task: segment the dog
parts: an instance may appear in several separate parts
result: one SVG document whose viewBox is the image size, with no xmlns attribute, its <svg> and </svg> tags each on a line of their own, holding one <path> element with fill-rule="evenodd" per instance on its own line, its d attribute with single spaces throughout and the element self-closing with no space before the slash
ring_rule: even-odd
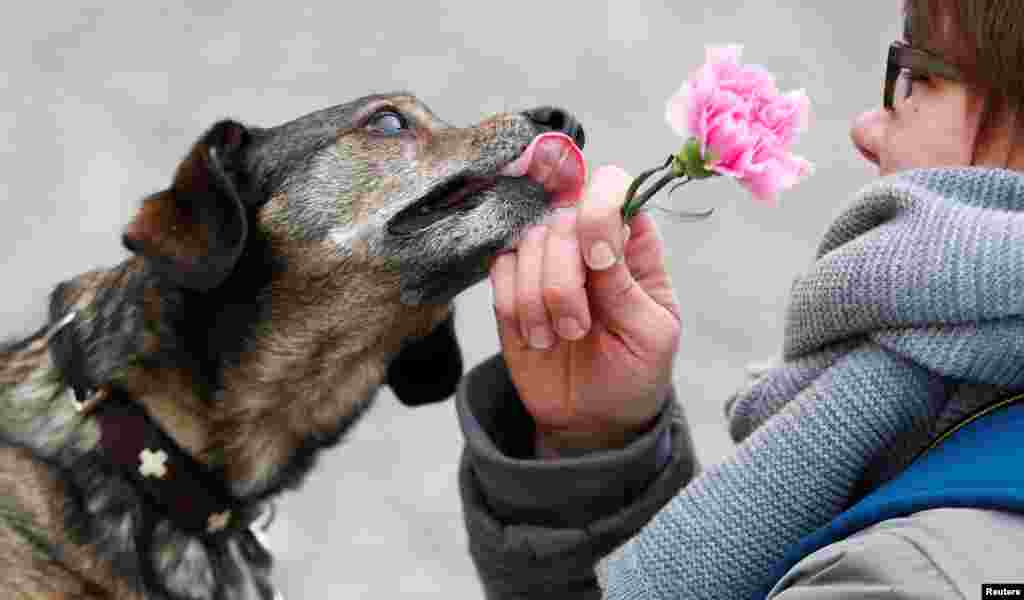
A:
<svg viewBox="0 0 1024 600">
<path fill-rule="evenodd" d="M 584 146 L 583 126 L 565 110 L 549 107 L 497 115 L 466 129 L 447 124 L 409 92 L 368 96 L 270 128 L 251 127 L 230 119 L 217 122 L 198 139 L 176 169 L 171 186 L 144 199 L 121 237 L 131 256 L 115 267 L 87 272 L 59 284 L 50 295 L 48 323 L 27 338 L 0 347 L 0 588 L 3 596 L 24 599 L 271 599 L 270 557 L 251 527 L 279 492 L 298 487 L 320 450 L 337 445 L 385 384 L 407 405 L 435 402 L 450 396 L 462 374 L 462 357 L 454 331 L 453 297 L 486 277 L 492 257 L 515 246 L 527 226 L 541 222 L 554 208 L 549 185 L 533 174 L 506 174 L 540 134 L 559 131 Z"/>
</svg>

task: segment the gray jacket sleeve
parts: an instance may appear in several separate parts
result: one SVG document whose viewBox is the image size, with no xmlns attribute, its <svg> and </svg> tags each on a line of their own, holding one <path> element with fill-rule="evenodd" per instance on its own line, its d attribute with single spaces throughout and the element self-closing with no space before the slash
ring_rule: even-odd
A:
<svg viewBox="0 0 1024 600">
<path fill-rule="evenodd" d="M 653 428 L 624 449 L 555 460 L 540 460 L 533 457 L 534 424 L 518 397 L 500 352 L 471 370 L 459 384 L 455 401 L 466 442 L 458 474 L 471 555 L 489 600 L 598 599 L 601 595 L 593 568 L 598 560 L 634 534 L 694 476 L 698 467 L 687 424 L 673 391 Z"/>
<path fill-rule="evenodd" d="M 902 600 L 954 600 L 982 598 L 982 584 L 1024 584 L 1024 515 L 999 511 L 964 508 L 941 508 L 919 512 L 904 518 L 889 519 L 816 551 L 795 565 L 775 586 L 766 600 L 865 600 L 885 597 Z"/>
</svg>

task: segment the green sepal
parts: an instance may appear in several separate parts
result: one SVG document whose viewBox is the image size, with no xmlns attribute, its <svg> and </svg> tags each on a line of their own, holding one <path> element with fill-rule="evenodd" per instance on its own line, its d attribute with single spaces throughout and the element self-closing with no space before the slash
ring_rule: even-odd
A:
<svg viewBox="0 0 1024 600">
<path fill-rule="evenodd" d="M 699 141 L 694 136 L 686 141 L 683 148 L 674 158 L 672 167 L 677 176 L 686 176 L 692 179 L 702 179 L 718 175 L 717 173 L 707 168 L 706 165 L 714 161 L 716 157 L 713 152 L 702 153 Z"/>
</svg>

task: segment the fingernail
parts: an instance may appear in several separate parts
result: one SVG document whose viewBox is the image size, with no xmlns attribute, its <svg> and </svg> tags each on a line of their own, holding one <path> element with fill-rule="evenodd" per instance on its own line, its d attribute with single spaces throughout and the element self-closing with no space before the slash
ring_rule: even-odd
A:
<svg viewBox="0 0 1024 600">
<path fill-rule="evenodd" d="M 604 270 L 615 264 L 616 258 L 612 248 L 607 242 L 599 241 L 592 246 L 588 259 L 588 263 L 591 268 L 595 270 Z"/>
<path fill-rule="evenodd" d="M 558 322 L 558 328 L 561 336 L 571 340 L 577 340 L 585 335 L 584 329 L 576 319 L 569 317 L 563 317 Z"/>
<path fill-rule="evenodd" d="M 552 346 L 554 342 L 552 333 L 545 326 L 535 326 L 530 333 L 529 342 L 530 346 L 536 349 L 546 349 Z"/>
<path fill-rule="evenodd" d="M 567 207 L 559 207 L 554 209 L 543 218 L 542 223 L 548 225 L 553 225 L 558 220 L 569 214 L 576 212 L 576 206 L 569 206 Z"/>
</svg>

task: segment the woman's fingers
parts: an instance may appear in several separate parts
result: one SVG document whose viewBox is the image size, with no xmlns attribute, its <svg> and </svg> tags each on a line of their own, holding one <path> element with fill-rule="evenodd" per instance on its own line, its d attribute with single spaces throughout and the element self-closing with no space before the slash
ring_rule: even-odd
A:
<svg viewBox="0 0 1024 600">
<path fill-rule="evenodd" d="M 578 206 L 579 210 L 578 223 L 580 245 L 589 267 L 598 272 L 606 270 L 621 262 L 626 234 L 621 215 L 621 208 L 624 202 L 626 192 L 632 179 L 624 170 L 614 166 L 605 166 L 595 171 Z"/>
<path fill-rule="evenodd" d="M 504 346 L 515 347 L 521 347 L 525 345 L 525 341 L 521 338 L 517 304 L 517 254 L 513 251 L 496 256 L 490 270 L 490 277 L 493 293 L 494 310 L 498 328 L 498 332 Z"/>
<path fill-rule="evenodd" d="M 591 324 L 586 291 L 586 268 L 580 251 L 576 228 L 576 210 L 570 210 L 557 212 L 549 222 L 549 229 L 545 245 L 544 271 L 542 278 L 542 294 L 555 331 L 563 338 L 569 340 L 578 340 L 586 334 Z"/>
<path fill-rule="evenodd" d="M 554 345 L 559 337 L 569 340 L 581 339 L 591 327 L 591 321 L 586 292 L 586 269 L 577 238 L 575 210 L 562 210 L 554 214 L 543 224 L 533 226 L 527 232 L 514 252 L 500 254 L 495 259 L 491 269 L 490 278 L 494 293 L 494 307 L 501 337 L 514 336 L 511 340 L 535 349 L 547 349 Z"/>
<path fill-rule="evenodd" d="M 606 167 L 596 172 L 581 203 L 571 210 L 558 211 L 542 224 L 530 227 L 521 240 L 515 253 L 500 255 L 492 268 L 492 283 L 495 287 L 495 309 L 503 328 L 511 327 L 514 318 L 517 342 L 537 350 L 551 349 L 560 339 L 577 340 L 585 336 L 592 326 L 591 306 L 595 306 L 622 325 L 629 325 L 643 313 L 637 311 L 638 305 L 648 302 L 622 257 L 629 231 L 622 224 L 620 210 L 626 188 L 631 180 L 628 174 L 618 168 Z M 608 244 L 605 250 L 600 249 L 600 241 Z"/>
<path fill-rule="evenodd" d="M 516 296 L 521 335 L 532 348 L 540 350 L 549 348 L 555 344 L 556 340 L 543 298 L 543 284 L 545 241 L 549 229 L 546 224 L 533 226 L 529 229 L 518 247 Z"/>
<path fill-rule="evenodd" d="M 589 249 L 588 264 L 592 269 L 588 278 L 589 302 L 620 328 L 633 329 L 640 324 L 648 298 L 635 279 L 626 261 L 622 259 L 630 230 L 623 225 L 620 210 L 632 178 L 619 167 L 605 166 L 595 172 L 580 204 L 577 228 L 581 247 Z M 600 249 L 602 244 L 607 246 L 607 250 Z"/>
</svg>

